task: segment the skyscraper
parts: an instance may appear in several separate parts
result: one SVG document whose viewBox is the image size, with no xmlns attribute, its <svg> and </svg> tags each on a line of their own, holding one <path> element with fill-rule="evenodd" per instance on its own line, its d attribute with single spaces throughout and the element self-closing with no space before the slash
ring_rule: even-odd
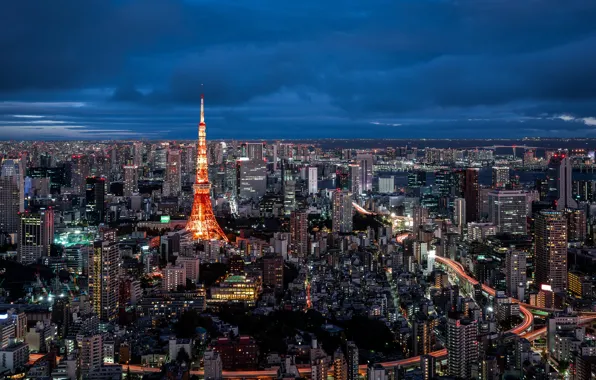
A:
<svg viewBox="0 0 596 380">
<path fill-rule="evenodd" d="M 562 153 L 563 154 L 555 154 L 550 160 L 548 167 L 547 177 L 548 181 L 548 187 L 549 191 L 546 198 L 553 203 L 553 208 L 560 211 L 568 208 L 574 209 L 578 207 L 577 202 L 573 199 L 572 180 L 572 168 L 570 160 L 566 154 Z"/>
<path fill-rule="evenodd" d="M 525 252 L 516 250 L 509 250 L 506 254 L 506 261 L 505 269 L 507 294 L 510 296 L 523 301 L 525 296 L 526 278 L 527 280 L 526 273 L 527 270 L 526 265 L 526 258 L 527 256 Z"/>
<path fill-rule="evenodd" d="M 193 186 L 194 196 L 192 211 L 186 226 L 186 230 L 191 231 L 195 240 L 202 240 L 221 239 L 227 242 L 228 240 L 214 216 L 211 201 L 210 194 L 211 186 L 209 182 L 208 173 L 206 136 L 206 125 L 204 119 L 204 101 L 202 95 L 201 100 L 201 113 L 199 127 L 199 133 L 197 153 L 197 166 L 195 182 Z"/>
<path fill-rule="evenodd" d="M 465 172 L 465 179 L 464 196 L 466 203 L 466 222 L 474 222 L 478 220 L 479 212 L 479 188 L 478 177 L 479 173 L 478 169 L 474 168 L 468 168 Z"/>
<path fill-rule="evenodd" d="M 119 290 L 120 255 L 117 243 L 105 241 L 96 241 L 93 245 L 92 257 L 89 258 L 89 295 L 91 299 L 93 312 L 99 316 L 102 321 L 107 322 L 111 322 L 115 321 L 118 315 Z"/>
<path fill-rule="evenodd" d="M 264 161 L 264 154 L 263 143 L 245 143 L 243 144 L 242 145 L 243 153 L 243 157 L 247 157 L 250 160 Z"/>
<path fill-rule="evenodd" d="M 347 373 L 347 380 L 358 380 L 359 376 L 359 353 L 358 348 L 353 340 L 346 343 L 346 351 Z"/>
<path fill-rule="evenodd" d="M 361 170 L 359 165 L 355 164 L 351 164 L 349 165 L 350 171 L 350 189 L 352 193 L 356 196 L 360 195 L 363 191 L 363 189 L 361 181 Z"/>
<path fill-rule="evenodd" d="M 510 171 L 509 167 L 492 167 L 492 187 L 496 189 L 506 187 L 510 182 Z"/>
<path fill-rule="evenodd" d="M 520 234 L 526 234 L 527 230 L 527 209 L 526 194 L 524 191 L 512 190 L 506 190 L 498 189 L 490 192 L 488 196 L 488 203 L 489 219 L 494 225 L 498 227 L 499 232 L 503 233 Z"/>
<path fill-rule="evenodd" d="M 565 291 L 567 287 L 567 225 L 565 216 L 561 211 L 543 210 L 537 216 L 535 222 L 535 252 L 534 256 L 535 264 L 535 282 L 537 286 L 546 285 L 550 285 L 554 291 Z"/>
<path fill-rule="evenodd" d="M 353 226 L 353 208 L 351 194 L 350 192 L 342 190 L 337 190 L 333 193 L 332 206 L 333 204 L 332 215 L 332 229 L 333 233 L 351 233 Z"/>
<path fill-rule="evenodd" d="M 87 155 L 82 155 L 73 155 L 72 160 L 71 185 L 75 192 L 81 194 L 85 193 L 86 185 L 85 179 L 89 176 L 89 164 Z"/>
<path fill-rule="evenodd" d="M 360 173 L 361 189 L 362 193 L 372 191 L 373 169 L 373 154 L 358 154 L 357 157 L 358 163 L 360 167 Z"/>
<path fill-rule="evenodd" d="M 462 233 L 463 229 L 466 225 L 466 204 L 464 198 L 456 198 L 454 201 L 454 223 L 458 228 L 460 233 Z"/>
<path fill-rule="evenodd" d="M 128 197 L 132 196 L 132 194 L 138 191 L 138 166 L 134 165 L 126 165 L 122 168 L 124 169 L 124 195 Z"/>
<path fill-rule="evenodd" d="M 446 346 L 448 353 L 448 371 L 449 375 L 460 378 L 467 379 L 472 378 L 472 365 L 478 361 L 478 343 L 477 339 L 478 335 L 477 324 L 475 320 L 461 318 L 459 315 L 450 315 L 447 322 L 447 337 Z"/>
<path fill-rule="evenodd" d="M 49 256 L 51 244 L 53 243 L 54 233 L 54 213 L 51 208 L 46 210 L 42 210 L 38 213 L 33 213 L 25 212 L 20 214 L 18 237 L 18 242 L 17 253 L 19 262 L 26 265 L 34 263 L 38 260 L 43 257 Z"/>
<path fill-rule="evenodd" d="M 566 212 L 568 227 L 568 240 L 576 242 L 584 242 L 586 238 L 587 225 L 586 214 L 584 210 L 579 209 L 577 210 L 567 210 Z"/>
<path fill-rule="evenodd" d="M 103 347 L 102 336 L 98 333 L 93 335 L 88 335 L 83 337 L 81 341 L 80 368 L 82 378 L 88 378 L 89 374 L 100 367 L 103 363 Z"/>
<path fill-rule="evenodd" d="M 86 189 L 85 193 L 86 197 L 86 212 L 88 221 L 92 224 L 98 224 L 105 221 L 105 204 L 106 182 L 104 177 L 88 177 L 86 180 Z"/>
<path fill-rule="evenodd" d="M 290 219 L 290 225 L 291 243 L 290 250 L 293 256 L 304 257 L 308 254 L 308 212 L 302 210 L 291 212 Z"/>
<path fill-rule="evenodd" d="M 309 167 L 308 170 L 308 190 L 309 194 L 316 194 L 318 191 L 318 178 L 317 167 Z"/>
<path fill-rule="evenodd" d="M 167 291 L 176 290 L 178 286 L 186 286 L 186 271 L 184 265 L 174 265 L 168 264 L 162 271 L 163 276 L 162 279 L 162 289 Z"/>
<path fill-rule="evenodd" d="M 262 160 L 248 160 L 245 158 L 237 161 L 238 169 L 238 176 L 239 182 L 238 195 L 242 198 L 249 199 L 251 198 L 255 200 L 265 195 L 267 187 L 267 180 L 266 163 Z"/>
<path fill-rule="evenodd" d="M 0 176 L 0 232 L 9 233 L 17 233 L 19 226 L 19 213 L 21 209 L 20 201 L 21 197 L 21 188 L 18 184 L 18 177 L 14 176 Z"/>
<path fill-rule="evenodd" d="M 390 194 L 394 192 L 395 184 L 394 176 L 391 176 L 387 177 L 379 177 L 378 182 L 379 180 L 379 193 L 384 194 Z"/>
<path fill-rule="evenodd" d="M 263 284 L 264 286 L 274 290 L 277 294 L 283 292 L 284 285 L 283 280 L 284 260 L 281 255 L 266 255 L 263 260 Z"/>
<path fill-rule="evenodd" d="M 432 380 L 436 375 L 436 358 L 431 355 L 422 355 L 420 358 L 420 365 L 422 372 L 423 376 L 423 380 Z"/>
<path fill-rule="evenodd" d="M 181 159 L 180 150 L 176 149 L 169 149 L 167 154 L 167 158 L 165 178 L 163 190 L 164 195 L 169 196 L 178 196 L 181 191 Z"/>
</svg>

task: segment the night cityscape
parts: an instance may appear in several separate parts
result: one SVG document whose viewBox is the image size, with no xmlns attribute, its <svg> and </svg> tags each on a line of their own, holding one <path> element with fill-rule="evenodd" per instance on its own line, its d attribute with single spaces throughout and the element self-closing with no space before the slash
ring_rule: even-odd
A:
<svg viewBox="0 0 596 380">
<path fill-rule="evenodd" d="M 479 379 L 596 380 L 596 54 L 596 1 L 410 0 L 348 2 L 250 2 L 195 0 L 124 0 L 0 1 L 0 379 L 68 380 L 165 379 L 179 380 L 386 380 Z"/>
</svg>

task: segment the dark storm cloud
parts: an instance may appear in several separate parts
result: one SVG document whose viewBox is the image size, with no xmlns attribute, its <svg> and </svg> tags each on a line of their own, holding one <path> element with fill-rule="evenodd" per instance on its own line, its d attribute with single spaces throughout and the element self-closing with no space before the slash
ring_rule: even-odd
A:
<svg viewBox="0 0 596 380">
<path fill-rule="evenodd" d="M 269 117 L 288 120 L 291 107 L 258 106 L 289 93 L 296 107 L 312 96 L 317 117 L 344 115 L 346 128 L 355 120 L 382 118 L 389 124 L 401 124 L 400 119 L 425 119 L 432 114 L 435 120 L 474 120 L 491 117 L 501 120 L 505 108 L 509 117 L 545 118 L 561 126 L 565 120 L 547 118 L 562 114 L 589 117 L 596 115 L 596 3 L 592 0 L 527 0 L 412 0 L 324 1 L 306 0 L 301 2 L 209 0 L 104 0 L 18 1 L 0 0 L 0 98 L 8 100 L 56 100 L 106 102 L 117 108 L 133 104 L 150 107 L 153 114 L 155 106 L 175 107 L 198 104 L 201 92 L 207 93 L 209 104 L 223 107 L 221 125 L 234 129 L 234 120 Z M 233 108 L 249 106 L 253 110 L 230 113 Z M 582 125 L 567 123 L 564 127 L 574 132 Z M 89 106 L 80 111 L 93 118 L 94 111 Z M 543 123 L 530 129 L 553 128 Z M 438 130 L 445 122 L 433 124 Z"/>
</svg>

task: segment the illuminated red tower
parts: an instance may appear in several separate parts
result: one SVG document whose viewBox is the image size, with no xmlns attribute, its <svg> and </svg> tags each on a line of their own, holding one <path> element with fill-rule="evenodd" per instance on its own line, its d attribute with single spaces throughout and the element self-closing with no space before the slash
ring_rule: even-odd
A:
<svg viewBox="0 0 596 380">
<path fill-rule="evenodd" d="M 220 227 L 214 216 L 210 196 L 211 185 L 209 181 L 208 174 L 206 135 L 206 125 L 204 119 L 204 105 L 203 96 L 201 96 L 201 111 L 198 135 L 198 142 L 195 185 L 193 185 L 194 195 L 193 205 L 191 214 L 186 226 L 186 230 L 192 231 L 194 240 L 205 240 L 220 239 L 228 241 L 226 236 Z"/>
</svg>

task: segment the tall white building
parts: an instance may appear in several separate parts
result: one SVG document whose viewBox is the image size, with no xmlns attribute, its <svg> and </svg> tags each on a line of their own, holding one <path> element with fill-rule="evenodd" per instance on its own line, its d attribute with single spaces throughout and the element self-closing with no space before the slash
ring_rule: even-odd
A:
<svg viewBox="0 0 596 380">
<path fill-rule="evenodd" d="M 526 192 L 517 190 L 494 190 L 489 193 L 488 198 L 489 219 L 498 229 L 500 233 L 523 234 L 527 234 L 527 213 Z"/>
<path fill-rule="evenodd" d="M 360 167 L 361 191 L 363 192 L 372 191 L 373 169 L 373 158 L 372 154 L 358 154 L 357 157 L 358 163 Z"/>
<path fill-rule="evenodd" d="M 525 289 L 527 280 L 526 271 L 526 261 L 527 256 L 525 252 L 514 250 L 509 250 L 506 255 L 506 282 L 507 294 L 510 296 L 523 301 L 525 297 Z"/>
<path fill-rule="evenodd" d="M 464 228 L 466 224 L 466 202 L 464 198 L 455 198 L 454 203 L 454 223 L 458 228 L 460 233 L 462 233 Z"/>
<path fill-rule="evenodd" d="M 391 176 L 387 177 L 379 177 L 379 193 L 384 194 L 390 194 L 394 192 L 395 185 L 394 176 Z"/>
<path fill-rule="evenodd" d="M 351 233 L 353 228 L 353 214 L 352 195 L 350 192 L 343 190 L 336 190 L 333 194 L 332 203 L 333 207 L 332 212 L 332 231 L 335 233 Z"/>
<path fill-rule="evenodd" d="M 309 194 L 316 194 L 318 191 L 318 178 L 317 167 L 309 167 L 308 170 L 308 190 Z"/>
<path fill-rule="evenodd" d="M 186 278 L 191 280 L 194 283 L 198 282 L 199 278 L 200 260 L 197 256 L 177 256 L 176 263 L 183 266 L 185 269 L 185 274 Z"/>
</svg>

